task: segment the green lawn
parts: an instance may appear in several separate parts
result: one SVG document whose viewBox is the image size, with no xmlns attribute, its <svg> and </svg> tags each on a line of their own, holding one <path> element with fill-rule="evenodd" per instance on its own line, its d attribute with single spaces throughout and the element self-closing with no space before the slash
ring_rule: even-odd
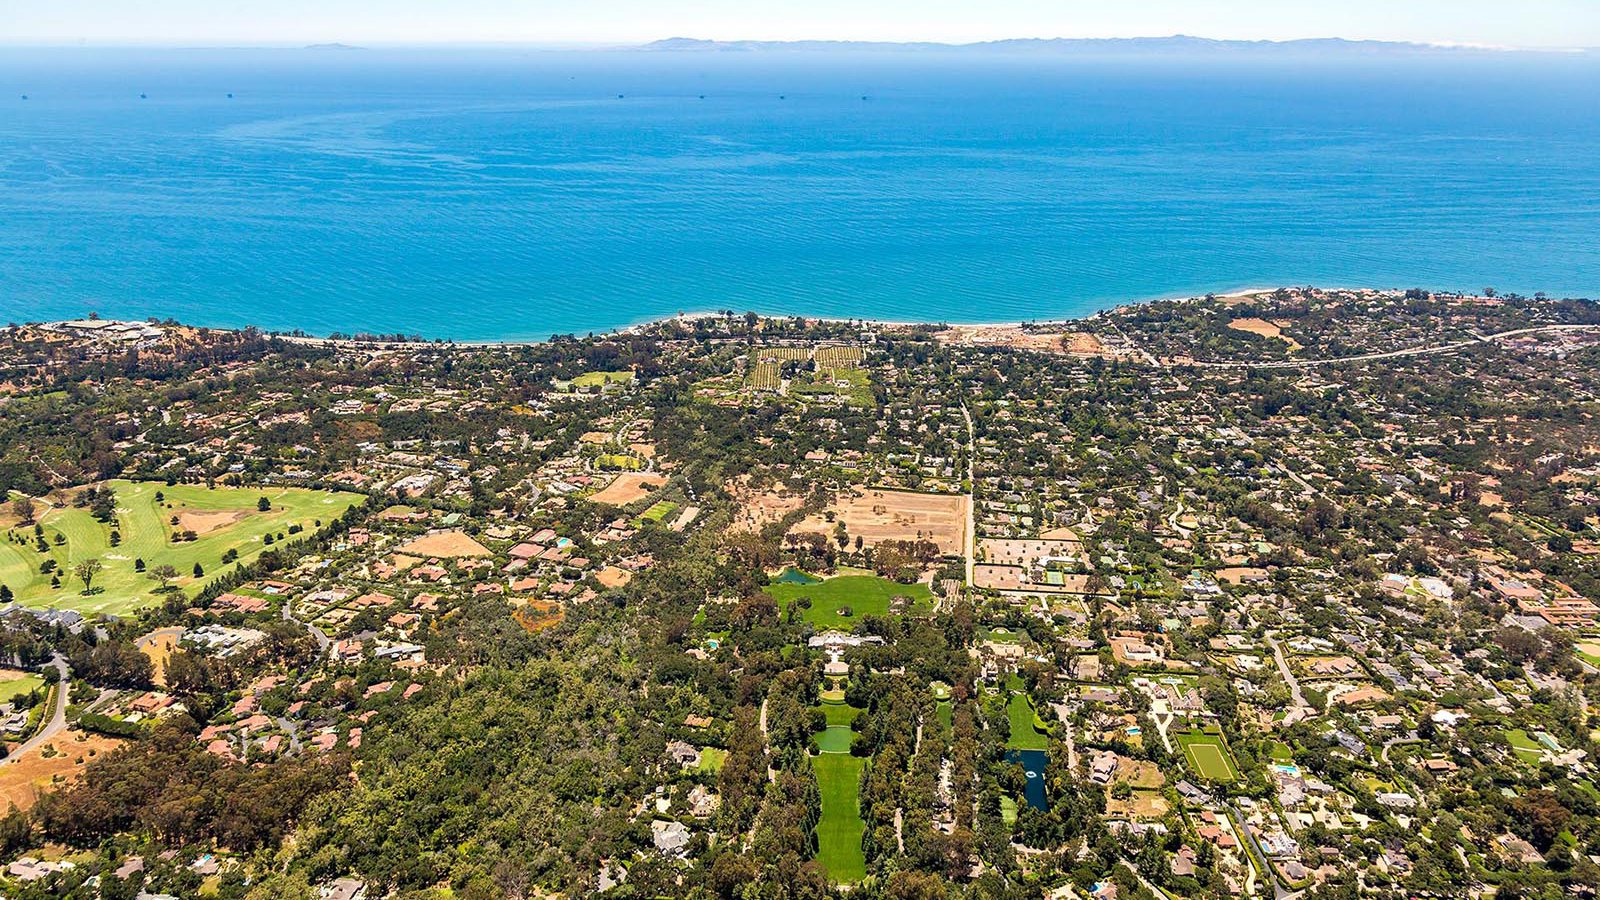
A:
<svg viewBox="0 0 1600 900">
<path fill-rule="evenodd" d="M 852 630 L 862 616 L 888 614 L 892 596 L 905 596 L 911 599 L 910 611 L 919 611 L 930 608 L 933 597 L 927 585 L 920 583 L 905 585 L 873 575 L 845 575 L 831 578 L 816 584 L 775 583 L 767 585 L 767 592 L 785 609 L 799 597 L 808 597 L 812 604 L 803 617 L 820 629 Z M 840 615 L 840 609 L 849 607 L 854 615 Z"/>
<path fill-rule="evenodd" d="M 809 396 L 830 395 L 844 398 L 849 405 L 859 407 L 873 406 L 874 398 L 872 391 L 870 375 L 867 370 L 859 368 L 839 368 L 825 370 L 819 369 L 815 374 L 799 376 L 790 386 L 790 393 L 799 396 Z M 834 382 L 843 382 L 842 386 Z"/>
<path fill-rule="evenodd" d="M 42 555 L 35 550 L 31 529 L 13 528 L 18 541 L 0 539 L 0 581 L 10 586 L 24 606 L 73 609 L 86 614 L 106 613 L 120 615 L 155 602 L 154 582 L 135 570 L 135 559 L 143 559 L 147 566 L 172 565 L 180 575 L 176 584 L 192 594 L 201 584 L 234 567 L 222 564 L 221 556 L 230 549 L 238 551 L 240 564 L 253 561 L 265 547 L 262 535 L 286 533 L 290 524 L 302 524 L 306 534 L 314 530 L 314 520 L 329 522 L 363 499 L 360 495 L 287 488 L 244 489 L 120 481 L 106 483 L 116 491 L 117 523 L 123 539 L 118 547 L 110 547 L 110 525 L 95 520 L 87 508 L 54 508 L 41 516 L 49 552 Z M 201 535 L 193 542 L 174 543 L 171 516 L 187 513 L 237 513 L 237 518 Z M 93 586 L 104 590 L 86 597 L 73 568 L 86 559 L 99 559 L 104 569 L 93 579 Z M 63 572 L 61 589 L 50 589 L 50 576 L 39 573 L 40 563 L 53 558 Z M 257 511 L 257 500 L 265 495 L 271 502 L 271 511 Z M 202 565 L 205 577 L 197 579 L 191 574 L 196 561 Z M 55 544 L 57 533 L 66 537 L 66 544 Z M 165 501 L 158 504 L 154 496 L 162 492 Z"/>
<path fill-rule="evenodd" d="M 814 736 L 814 740 L 819 751 L 826 754 L 843 753 L 848 753 L 852 743 L 854 734 L 849 726 L 841 725 L 831 725 L 822 732 Z"/>
<path fill-rule="evenodd" d="M 1048 736 L 1038 726 L 1039 722 L 1028 696 L 1023 693 L 1012 693 L 1008 702 L 1008 713 L 1011 735 L 1007 744 L 1008 748 L 1022 750 L 1046 750 L 1049 746 Z"/>
<path fill-rule="evenodd" d="M 8 704 L 14 699 L 19 696 L 25 695 L 45 685 L 43 677 L 37 674 L 26 674 L 20 677 L 10 678 L 0 682 L 0 703 Z"/>
<path fill-rule="evenodd" d="M 1525 763 L 1536 766 L 1540 764 L 1543 757 L 1542 749 L 1537 742 L 1522 729 L 1512 729 L 1505 732 L 1506 737 L 1517 757 Z"/>
<path fill-rule="evenodd" d="M 634 373 L 630 371 L 598 371 L 584 373 L 574 378 L 570 383 L 575 388 L 584 388 L 601 386 L 611 383 L 628 383 L 634 380 Z"/>
<path fill-rule="evenodd" d="M 670 501 L 663 500 L 655 503 L 641 515 L 640 519 L 659 523 L 677 511 L 678 505 Z"/>
<path fill-rule="evenodd" d="M 701 750 L 701 756 L 698 768 L 698 772 L 714 774 L 720 771 L 727 756 L 727 751 L 716 747 L 706 747 Z"/>
<path fill-rule="evenodd" d="M 1196 730 L 1176 734 L 1176 741 L 1182 749 L 1189 767 L 1201 777 L 1214 782 L 1230 782 L 1238 779 L 1238 771 L 1228 752 L 1220 734 Z"/>
<path fill-rule="evenodd" d="M 858 791 L 860 775 L 865 761 L 846 752 L 825 751 L 811 759 L 821 792 L 821 817 L 817 827 L 818 845 L 818 860 L 835 883 L 854 883 L 860 881 L 866 874 L 866 860 L 860 843 L 866 826 L 861 817 Z"/>
</svg>

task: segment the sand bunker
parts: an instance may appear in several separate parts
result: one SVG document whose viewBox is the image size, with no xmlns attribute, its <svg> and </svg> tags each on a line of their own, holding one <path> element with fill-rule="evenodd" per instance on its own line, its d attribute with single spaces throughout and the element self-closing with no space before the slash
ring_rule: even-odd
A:
<svg viewBox="0 0 1600 900">
<path fill-rule="evenodd" d="M 241 510 L 224 511 L 220 510 L 210 510 L 206 511 L 184 511 L 177 514 L 178 522 L 176 527 L 178 531 L 192 531 L 197 535 L 203 535 L 229 527 L 243 520 L 249 515 L 249 511 Z"/>
</svg>

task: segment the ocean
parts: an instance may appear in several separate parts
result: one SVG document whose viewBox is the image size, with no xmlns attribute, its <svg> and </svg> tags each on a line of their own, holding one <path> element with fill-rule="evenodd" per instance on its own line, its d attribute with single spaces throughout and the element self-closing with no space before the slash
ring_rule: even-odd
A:
<svg viewBox="0 0 1600 900">
<path fill-rule="evenodd" d="M 1438 288 L 1600 296 L 1600 59 L 1586 55 L 1456 54 L 1287 58 L 1242 56 L 1072 57 L 942 52 L 732 52 L 0 48 L 0 323 L 98 315 L 323 333 L 394 332 L 452 339 L 524 339 L 602 331 L 676 313 L 714 310 L 955 322 L 1060 319 L 1142 299 L 1283 284 Z"/>
</svg>

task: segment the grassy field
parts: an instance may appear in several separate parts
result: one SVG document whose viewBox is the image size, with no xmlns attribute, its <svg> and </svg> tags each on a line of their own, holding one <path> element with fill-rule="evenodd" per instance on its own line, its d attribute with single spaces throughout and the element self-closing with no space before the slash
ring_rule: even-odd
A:
<svg viewBox="0 0 1600 900">
<path fill-rule="evenodd" d="M 135 560 L 142 559 L 148 568 L 171 564 L 180 576 L 174 583 L 192 593 L 199 585 L 241 563 L 250 563 L 264 548 L 263 535 L 286 533 L 292 523 L 313 531 L 315 521 L 329 522 L 363 499 L 360 495 L 284 488 L 246 489 L 118 481 L 106 483 L 116 491 L 116 523 L 122 538 L 120 546 L 110 546 L 111 525 L 95 520 L 87 508 L 54 508 L 40 516 L 49 550 L 43 555 L 35 549 L 31 529 L 12 529 L 18 541 L 0 540 L 0 581 L 10 586 L 24 606 L 72 609 L 87 615 L 101 613 L 120 615 L 155 602 L 154 583 L 135 569 Z M 87 596 L 73 569 L 80 561 L 97 558 L 104 568 L 92 581 L 97 592 Z M 54 559 L 62 572 L 62 587 L 51 589 L 51 576 L 38 571 L 45 559 Z M 186 527 L 198 533 L 195 541 L 175 542 L 171 538 Z M 237 563 L 223 565 L 221 556 L 231 549 L 239 554 Z M 257 511 L 257 501 L 264 496 L 272 502 L 270 511 Z M 196 562 L 203 567 L 204 577 L 192 576 Z M 172 516 L 180 516 L 181 525 L 170 525 Z M 63 545 L 55 542 L 58 534 L 65 538 Z"/>
<path fill-rule="evenodd" d="M 915 612 L 930 608 L 933 596 L 927 585 L 920 583 L 905 585 L 880 577 L 868 575 L 837 576 L 817 584 L 776 583 L 768 585 L 767 592 L 785 609 L 799 597 L 808 597 L 812 607 L 804 612 L 804 619 L 822 629 L 851 630 L 863 615 L 888 615 L 892 596 L 905 596 L 912 600 L 910 611 Z M 842 615 L 840 610 L 847 606 L 854 615 Z"/>
<path fill-rule="evenodd" d="M 662 522 L 678 510 L 678 504 L 664 500 L 655 503 L 641 514 L 640 519 L 658 523 Z"/>
<path fill-rule="evenodd" d="M 623 471 L 634 472 L 644 470 L 645 462 L 637 457 L 626 454 L 608 453 L 597 456 L 596 465 L 601 469 L 607 471 Z"/>
<path fill-rule="evenodd" d="M 872 406 L 874 400 L 869 373 L 863 369 L 856 368 L 820 369 L 812 375 L 791 383 L 790 392 L 800 396 L 837 396 L 843 398 L 850 405 L 858 407 Z"/>
<path fill-rule="evenodd" d="M 1230 782 L 1238 779 L 1237 768 L 1232 760 L 1220 735 L 1197 730 L 1176 734 L 1176 741 L 1182 749 L 1189 767 L 1201 777 L 1214 782 Z"/>
<path fill-rule="evenodd" d="M 633 381 L 635 374 L 631 371 L 598 371 L 584 373 L 574 378 L 570 383 L 575 388 L 582 388 L 599 387 L 611 383 L 628 383 Z"/>
<path fill-rule="evenodd" d="M 14 698 L 27 694 L 44 685 L 44 678 L 37 674 L 20 672 L 9 670 L 0 677 L 0 703 L 9 704 Z"/>
<path fill-rule="evenodd" d="M 812 759 L 821 794 L 821 817 L 817 828 L 818 860 L 835 883 L 854 883 L 865 877 L 866 867 L 861 841 L 866 826 L 860 816 L 859 781 L 865 760 L 848 754 L 850 731 L 848 725 L 832 725 L 816 739 L 822 752 Z M 857 711 L 843 706 L 852 718 Z M 835 713 L 830 709 L 830 724 Z M 842 743 L 842 750 L 833 748 Z"/>
<path fill-rule="evenodd" d="M 1505 732 L 1506 737 L 1517 757 L 1524 762 L 1530 765 L 1538 766 L 1543 758 L 1542 749 L 1538 743 L 1523 729 L 1512 729 Z"/>
<path fill-rule="evenodd" d="M 1027 695 L 1023 693 L 1012 693 L 1008 702 L 1008 714 L 1011 734 L 1006 747 L 1021 750 L 1048 750 L 1049 743 L 1047 735 L 1038 727 L 1038 718 Z"/>
<path fill-rule="evenodd" d="M 727 751 L 719 748 L 711 747 L 702 748 L 700 761 L 698 765 L 698 772 L 714 774 L 720 771 L 727 756 Z"/>
</svg>

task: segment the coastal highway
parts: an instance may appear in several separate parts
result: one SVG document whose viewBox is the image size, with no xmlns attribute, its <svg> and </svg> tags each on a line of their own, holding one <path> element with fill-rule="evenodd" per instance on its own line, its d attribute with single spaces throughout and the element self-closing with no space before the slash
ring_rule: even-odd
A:
<svg viewBox="0 0 1600 900">
<path fill-rule="evenodd" d="M 1565 331 L 1600 331 L 1600 324 L 1553 324 L 1505 331 L 1455 342 L 1329 358 L 1263 361 L 1236 360 L 1173 362 L 1157 359 L 1129 338 L 1129 344 L 1135 348 L 1147 363 L 1169 369 L 1193 368 L 1214 369 L 1303 369 L 1397 358 L 1454 353 L 1475 346 L 1521 335 Z M 377 350 L 454 349 L 509 349 L 542 345 L 545 341 L 381 341 L 321 338 L 278 334 L 270 336 L 295 344 L 343 349 Z M 636 331 L 638 326 L 616 332 L 620 335 Z"/>
</svg>

